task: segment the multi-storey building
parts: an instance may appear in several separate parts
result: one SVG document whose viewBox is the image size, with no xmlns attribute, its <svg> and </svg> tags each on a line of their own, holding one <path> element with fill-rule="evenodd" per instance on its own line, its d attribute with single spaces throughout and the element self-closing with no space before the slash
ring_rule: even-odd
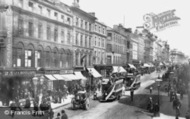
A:
<svg viewBox="0 0 190 119">
<path fill-rule="evenodd" d="M 162 52 L 162 47 L 161 40 L 156 40 L 153 44 L 153 61 L 157 62 L 161 62 Z"/>
<path fill-rule="evenodd" d="M 79 8 L 79 1 L 75 0 L 73 4 L 74 5 L 70 7 L 72 12 L 74 16 L 73 18 L 74 20 L 73 24 L 74 26 L 74 30 L 73 28 L 74 36 L 73 34 L 74 39 L 73 46 L 73 56 L 74 60 L 73 61 L 75 66 L 84 66 L 84 65 L 88 66 L 92 66 L 93 54 L 93 42 L 92 33 L 94 30 L 94 25 L 96 18 L 94 13 L 88 13 L 84 11 Z"/>
<path fill-rule="evenodd" d="M 134 64 L 138 64 L 139 62 L 139 56 L 138 58 L 139 54 L 138 56 L 139 52 L 139 39 L 137 34 L 133 33 L 131 33 L 131 37 L 132 47 L 132 63 Z"/>
<path fill-rule="evenodd" d="M 144 54 L 145 50 L 144 46 L 145 48 L 144 39 L 143 40 L 142 35 L 139 35 L 138 40 L 139 41 L 138 44 L 139 44 L 138 47 L 138 57 L 139 63 L 144 63 Z"/>
<path fill-rule="evenodd" d="M 1 14 L 1 23 L 0 27 L 3 28 L 3 32 L 8 33 L 4 37 L 6 42 L 5 43 L 5 47 L 1 48 L 1 52 L 3 51 L 4 56 L 4 60 L 1 58 L 1 66 L 9 67 L 26 68 L 30 68 L 43 67 L 47 69 L 71 69 L 73 65 L 72 64 L 72 33 L 73 27 L 72 29 L 73 17 L 70 8 L 66 5 L 60 2 L 44 0 L 39 1 L 33 0 L 1 0 L 4 4 L 8 6 L 7 15 Z"/>
<path fill-rule="evenodd" d="M 107 55 L 107 64 L 125 64 L 129 61 L 130 57 L 129 51 L 130 47 L 130 42 L 128 38 L 126 36 L 128 35 L 124 35 L 126 31 L 125 32 L 121 31 L 121 29 L 124 30 L 124 29 L 120 27 L 122 26 L 114 26 L 113 30 L 112 28 L 108 28 L 107 31 L 108 36 L 107 41 L 107 49 L 106 47 Z M 127 53 L 128 50 L 128 55 Z"/>
<path fill-rule="evenodd" d="M 94 25 L 93 36 L 92 35 L 93 39 L 93 49 L 94 53 L 93 62 L 95 64 L 104 64 L 105 66 L 106 62 L 106 42 L 107 34 L 106 30 L 107 26 L 104 24 L 96 20 Z"/>
<path fill-rule="evenodd" d="M 170 60 L 172 64 L 181 64 L 187 62 L 187 59 L 185 55 L 183 54 L 185 53 L 181 53 L 183 52 L 176 50 L 178 49 L 174 49 L 170 51 Z"/>
</svg>

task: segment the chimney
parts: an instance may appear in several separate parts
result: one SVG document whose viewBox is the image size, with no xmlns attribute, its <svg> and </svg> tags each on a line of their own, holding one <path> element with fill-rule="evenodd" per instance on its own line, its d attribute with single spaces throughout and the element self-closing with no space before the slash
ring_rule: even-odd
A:
<svg viewBox="0 0 190 119">
<path fill-rule="evenodd" d="M 95 17 L 95 12 L 90 12 L 89 14 Z"/>
<path fill-rule="evenodd" d="M 80 7 L 79 4 L 79 0 L 74 0 L 73 5 L 75 7 L 79 8 Z"/>
</svg>

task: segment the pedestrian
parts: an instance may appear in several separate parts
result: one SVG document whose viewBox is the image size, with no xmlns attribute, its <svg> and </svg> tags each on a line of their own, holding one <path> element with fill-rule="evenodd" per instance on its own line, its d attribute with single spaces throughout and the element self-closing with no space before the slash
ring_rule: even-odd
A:
<svg viewBox="0 0 190 119">
<path fill-rule="evenodd" d="M 132 103 L 133 102 L 134 92 L 134 90 L 132 88 L 130 92 L 131 98 Z"/>
<path fill-rule="evenodd" d="M 153 102 L 152 97 L 149 97 L 148 105 L 147 106 L 147 110 L 150 110 L 148 111 L 152 113 L 153 111 Z"/>
<path fill-rule="evenodd" d="M 150 94 L 152 94 L 153 87 L 151 85 L 150 90 Z"/>
<path fill-rule="evenodd" d="M 66 113 L 65 114 L 65 110 L 62 110 L 61 112 L 62 114 L 61 119 L 68 119 L 68 117 Z"/>
<path fill-rule="evenodd" d="M 54 115 L 54 110 L 53 112 L 52 106 L 49 111 L 49 115 L 48 119 L 53 119 Z"/>
<path fill-rule="evenodd" d="M 159 103 L 156 103 L 154 106 L 154 115 L 157 116 L 158 115 L 159 117 L 159 110 L 160 112 Z"/>
<path fill-rule="evenodd" d="M 15 113 L 17 107 L 16 106 L 16 101 L 15 103 L 14 99 L 10 105 L 11 114 L 12 118 L 14 117 L 14 113 Z"/>
<path fill-rule="evenodd" d="M 60 117 L 60 113 L 58 113 L 56 118 L 54 119 L 62 119 Z"/>
</svg>

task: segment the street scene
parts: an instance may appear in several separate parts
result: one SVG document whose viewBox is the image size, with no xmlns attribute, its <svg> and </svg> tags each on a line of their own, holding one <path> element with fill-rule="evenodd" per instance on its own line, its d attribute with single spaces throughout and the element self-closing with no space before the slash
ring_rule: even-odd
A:
<svg viewBox="0 0 190 119">
<path fill-rule="evenodd" d="M 187 39 L 188 24 L 190 20 L 184 13 L 188 8 L 187 1 L 181 2 L 179 0 L 167 2 L 166 4 L 164 0 L 155 1 L 149 0 L 142 1 L 138 0 L 130 1 L 122 0 L 118 1 L 82 0 L 0 0 L 0 119 L 104 119 L 190 119 L 190 57 L 188 43 L 183 39 Z"/>
</svg>

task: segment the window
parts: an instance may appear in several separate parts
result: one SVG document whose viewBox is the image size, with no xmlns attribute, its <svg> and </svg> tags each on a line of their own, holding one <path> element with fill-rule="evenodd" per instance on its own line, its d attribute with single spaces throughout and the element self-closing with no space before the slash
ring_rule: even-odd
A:
<svg viewBox="0 0 190 119">
<path fill-rule="evenodd" d="M 39 6 L 39 13 L 42 14 L 42 6 L 39 5 L 38 8 Z"/>
<path fill-rule="evenodd" d="M 112 33 L 108 33 L 108 36 L 111 37 L 112 37 Z"/>
<path fill-rule="evenodd" d="M 58 36 L 58 29 L 56 27 L 54 30 L 54 41 L 57 42 Z"/>
<path fill-rule="evenodd" d="M 76 37 L 75 35 L 76 39 L 75 37 L 76 42 L 75 40 L 76 45 L 78 45 L 78 35 L 79 35 L 76 31 Z"/>
<path fill-rule="evenodd" d="M 32 51 L 30 50 L 25 50 L 25 67 L 31 67 L 32 65 L 31 66 L 32 62 Z"/>
<path fill-rule="evenodd" d="M 48 8 L 47 10 L 47 14 L 49 18 L 51 16 L 51 12 Z"/>
<path fill-rule="evenodd" d="M 99 33 L 101 33 L 101 27 L 99 25 Z"/>
<path fill-rule="evenodd" d="M 42 38 L 42 24 L 38 24 L 38 38 Z"/>
<path fill-rule="evenodd" d="M 58 18 L 58 13 L 56 12 L 54 12 L 54 16 L 57 21 Z"/>
<path fill-rule="evenodd" d="M 91 48 L 91 37 L 89 37 L 89 48 Z M 90 62 L 90 61 L 89 60 L 89 62 Z"/>
<path fill-rule="evenodd" d="M 71 21 L 69 17 L 67 19 L 68 24 L 70 25 Z"/>
<path fill-rule="evenodd" d="M 89 31 L 91 31 L 91 24 L 89 24 Z"/>
<path fill-rule="evenodd" d="M 104 47 L 104 39 L 102 37 L 102 47 Z"/>
<path fill-rule="evenodd" d="M 64 15 L 61 15 L 61 19 L 63 20 L 64 23 Z"/>
<path fill-rule="evenodd" d="M 81 33 L 81 41 L 80 39 L 81 43 L 80 41 L 80 46 L 83 46 L 83 35 Z"/>
<path fill-rule="evenodd" d="M 33 23 L 31 22 L 29 22 L 28 27 L 29 28 L 28 31 L 30 37 L 33 37 Z"/>
<path fill-rule="evenodd" d="M 130 41 L 127 41 L 127 48 L 130 49 Z"/>
<path fill-rule="evenodd" d="M 67 43 L 69 43 L 70 45 L 71 41 L 71 32 L 70 29 L 67 33 Z"/>
<path fill-rule="evenodd" d="M 87 31 L 88 27 L 87 25 L 88 25 L 86 21 L 85 23 L 85 28 Z"/>
<path fill-rule="evenodd" d="M 107 50 L 108 52 L 112 52 L 112 48 L 111 44 L 107 44 Z"/>
<path fill-rule="evenodd" d="M 97 25 L 95 25 L 95 30 L 94 28 L 95 32 L 97 28 L 96 29 Z"/>
<path fill-rule="evenodd" d="M 24 34 L 24 30 L 23 26 L 24 24 L 23 19 L 18 19 L 18 33 L 19 35 L 23 35 Z"/>
<path fill-rule="evenodd" d="M 102 34 L 105 34 L 105 29 L 103 28 Z"/>
<path fill-rule="evenodd" d="M 87 36 L 85 36 L 85 47 L 87 47 Z"/>
<path fill-rule="evenodd" d="M 64 43 L 64 38 L 65 34 L 64 36 L 64 30 L 62 30 L 61 33 L 61 43 Z"/>
<path fill-rule="evenodd" d="M 35 51 L 35 67 L 41 67 L 42 66 L 41 61 L 41 51 Z"/>
<path fill-rule="evenodd" d="M 51 30 L 49 25 L 47 28 L 47 40 L 51 40 Z"/>
<path fill-rule="evenodd" d="M 79 18 L 76 17 L 76 26 L 80 25 L 79 24 L 78 22 Z"/>
<path fill-rule="evenodd" d="M 81 28 L 83 28 L 83 20 L 81 20 Z"/>
<path fill-rule="evenodd" d="M 34 9 L 33 5 L 34 6 L 32 2 L 29 1 L 28 5 L 30 10 L 33 11 L 33 7 Z"/>
<path fill-rule="evenodd" d="M 99 37 L 98 44 L 99 48 L 100 46 L 101 39 Z"/>
<path fill-rule="evenodd" d="M 96 36 L 95 38 L 95 47 L 96 45 Z"/>
</svg>

